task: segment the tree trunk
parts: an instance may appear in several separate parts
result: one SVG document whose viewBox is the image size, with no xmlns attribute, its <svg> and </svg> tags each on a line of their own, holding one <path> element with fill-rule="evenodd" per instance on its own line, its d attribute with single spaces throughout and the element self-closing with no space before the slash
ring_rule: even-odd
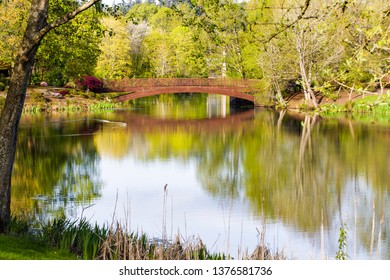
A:
<svg viewBox="0 0 390 280">
<path fill-rule="evenodd" d="M 0 233 L 4 233 L 7 229 L 10 218 L 11 188 L 11 179 L 15 155 L 19 122 L 22 112 L 26 95 L 26 91 L 36 53 L 39 45 L 44 36 L 52 29 L 57 27 L 67 22 L 83 11 L 95 4 L 99 0 L 92 0 L 82 5 L 74 11 L 65 15 L 51 24 L 47 24 L 49 0 L 32 0 L 27 23 L 27 27 L 15 60 L 9 88 L 0 121 Z"/>
<path fill-rule="evenodd" d="M 15 154 L 17 139 L 18 128 L 20 119 L 22 112 L 25 99 L 27 86 L 34 61 L 34 57 L 36 53 L 41 38 L 36 36 L 39 32 L 46 24 L 48 5 L 47 1 L 39 0 L 34 0 L 31 5 L 27 28 L 17 56 L 15 60 L 14 67 L 7 96 L 1 117 L 0 124 L 0 203 L 0 233 L 5 231 L 10 218 L 11 178 Z"/>
<path fill-rule="evenodd" d="M 3 109 L 0 125 L 0 141 L 1 145 L 0 152 L 0 221 L 0 232 L 4 232 L 10 217 L 10 207 L 11 177 L 15 153 L 17 138 L 18 126 L 22 111 L 25 98 L 25 94 L 30 71 L 33 63 L 31 57 L 24 59 L 17 65 L 15 65 L 10 85 L 7 96 L 6 102 Z M 32 58 L 35 54 L 36 50 L 31 52 Z"/>
<path fill-rule="evenodd" d="M 307 61 L 307 57 L 311 54 L 308 46 L 305 46 L 311 42 L 305 42 L 306 39 L 304 35 L 304 30 L 297 31 L 295 31 L 295 40 L 296 48 L 298 56 L 300 73 L 301 77 L 302 87 L 304 92 L 305 100 L 306 104 L 311 101 L 311 102 L 315 108 L 318 108 L 318 104 L 315 95 L 311 86 L 311 75 L 310 70 L 311 66 L 311 62 Z"/>
</svg>

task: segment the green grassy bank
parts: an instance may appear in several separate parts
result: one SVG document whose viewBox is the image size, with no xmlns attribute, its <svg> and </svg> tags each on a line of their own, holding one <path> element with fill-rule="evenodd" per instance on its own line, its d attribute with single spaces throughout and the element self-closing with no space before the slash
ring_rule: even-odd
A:
<svg viewBox="0 0 390 280">
<path fill-rule="evenodd" d="M 77 259 L 76 255 L 69 252 L 58 250 L 57 248 L 49 246 L 42 241 L 32 236 L 20 236 L 4 235 L 0 235 L 0 260 L 68 260 Z"/>
<path fill-rule="evenodd" d="M 146 234 L 130 233 L 118 223 L 110 226 L 104 226 L 92 225 L 84 220 L 73 221 L 63 218 L 59 218 L 33 229 L 27 221 L 12 219 L 9 232 L 0 236 L 0 259 L 29 260 L 71 260 L 75 259 L 94 260 L 210 260 L 233 259 L 228 254 L 209 251 L 200 239 L 194 240 L 184 240 L 181 236 L 177 236 L 175 240 L 161 239 L 150 239 Z M 273 253 L 263 244 L 257 246 L 251 254 L 242 255 L 239 259 L 265 260 L 285 259 L 283 253 L 277 252 Z"/>
</svg>

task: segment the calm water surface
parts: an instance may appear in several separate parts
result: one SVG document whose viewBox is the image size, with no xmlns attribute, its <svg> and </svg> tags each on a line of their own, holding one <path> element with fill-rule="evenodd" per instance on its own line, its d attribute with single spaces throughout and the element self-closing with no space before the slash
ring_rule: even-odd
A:
<svg viewBox="0 0 390 280">
<path fill-rule="evenodd" d="M 229 252 L 237 258 L 247 250 L 251 252 L 264 234 L 265 243 L 273 250 L 283 250 L 287 257 L 299 259 L 334 259 L 338 248 L 338 240 L 341 226 L 347 231 L 347 252 L 350 259 L 390 259 L 389 225 L 390 219 L 389 197 L 390 185 L 390 123 L 358 122 L 351 119 L 331 119 L 298 115 L 261 109 L 233 112 L 224 106 L 225 101 L 204 95 L 185 94 L 143 99 L 133 104 L 132 108 L 102 113 L 24 115 L 21 124 L 13 181 L 12 208 L 13 213 L 33 213 L 39 221 L 60 215 L 75 218 L 85 217 L 100 224 L 109 223 L 114 219 L 127 224 L 130 230 L 146 232 L 151 237 L 171 237 L 178 233 L 186 240 L 201 238 L 211 251 Z"/>
</svg>

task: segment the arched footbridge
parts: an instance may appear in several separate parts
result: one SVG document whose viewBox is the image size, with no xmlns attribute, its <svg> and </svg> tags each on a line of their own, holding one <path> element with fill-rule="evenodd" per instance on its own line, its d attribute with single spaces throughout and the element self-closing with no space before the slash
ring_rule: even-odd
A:
<svg viewBox="0 0 390 280">
<path fill-rule="evenodd" d="M 218 94 L 246 100 L 254 102 L 254 94 L 256 91 L 256 84 L 257 80 L 239 79 L 209 78 L 148 78 L 142 79 L 138 78 L 115 81 L 110 81 L 105 86 L 111 91 L 122 92 L 125 93 L 114 99 L 120 102 L 155 95 L 173 93 L 201 93 Z"/>
</svg>

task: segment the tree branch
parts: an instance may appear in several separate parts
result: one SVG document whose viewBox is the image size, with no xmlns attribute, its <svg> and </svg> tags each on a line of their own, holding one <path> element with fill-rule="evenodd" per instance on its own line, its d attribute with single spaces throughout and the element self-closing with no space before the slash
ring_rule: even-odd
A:
<svg viewBox="0 0 390 280">
<path fill-rule="evenodd" d="M 53 22 L 48 24 L 42 28 L 38 34 L 36 35 L 35 39 L 37 42 L 41 40 L 49 31 L 58 27 L 68 22 L 79 14 L 88 9 L 95 4 L 102 0 L 91 0 L 79 6 L 76 10 L 75 10 L 66 14 L 62 17 Z"/>
<path fill-rule="evenodd" d="M 265 40 L 261 40 L 262 43 L 268 43 L 280 34 L 282 33 L 293 26 L 299 21 L 306 18 L 304 17 L 310 5 L 311 1 L 312 0 L 305 0 L 305 4 L 301 7 L 301 12 L 296 19 L 292 22 L 286 25 L 284 25 L 282 29 L 278 30 Z M 309 18 L 311 18 L 310 16 Z"/>
</svg>

